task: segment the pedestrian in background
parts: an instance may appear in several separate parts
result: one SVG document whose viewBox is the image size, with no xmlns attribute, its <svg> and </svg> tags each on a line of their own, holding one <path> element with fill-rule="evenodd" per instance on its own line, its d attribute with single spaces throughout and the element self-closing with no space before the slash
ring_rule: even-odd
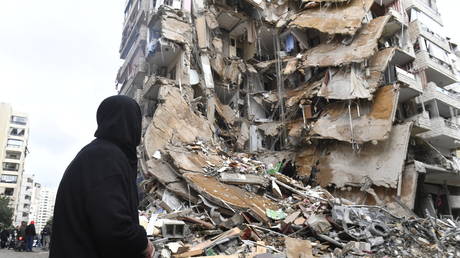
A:
<svg viewBox="0 0 460 258">
<path fill-rule="evenodd" d="M 10 233 L 9 232 L 8 228 L 5 227 L 1 230 L 0 235 L 0 248 L 3 249 L 7 246 L 8 238 Z"/>
<path fill-rule="evenodd" d="M 98 127 L 95 133 L 95 139 L 81 150 L 67 168 L 61 180 L 57 194 L 54 212 L 50 248 L 50 258 L 142 258 L 151 257 L 153 252 L 153 245 L 147 238 L 144 228 L 139 225 L 137 182 L 137 147 L 141 142 L 142 118 L 140 107 L 135 100 L 125 96 L 113 96 L 104 100 L 99 107 L 96 114 Z"/>
<path fill-rule="evenodd" d="M 50 239 L 51 231 L 51 227 L 47 224 L 44 228 L 41 233 L 42 239 L 42 249 L 44 250 L 48 250 L 49 248 Z"/>
<path fill-rule="evenodd" d="M 36 231 L 34 223 L 34 221 L 31 221 L 29 225 L 27 226 L 25 230 L 26 246 L 26 251 L 31 252 L 33 247 L 34 238 L 36 235 Z"/>
</svg>

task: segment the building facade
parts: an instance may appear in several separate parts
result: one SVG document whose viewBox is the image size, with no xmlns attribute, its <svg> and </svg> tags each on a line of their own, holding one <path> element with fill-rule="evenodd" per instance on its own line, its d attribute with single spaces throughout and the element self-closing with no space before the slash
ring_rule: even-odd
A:
<svg viewBox="0 0 460 258">
<path fill-rule="evenodd" d="M 33 212 L 35 208 L 34 203 L 36 206 L 39 197 L 37 194 L 39 193 L 41 186 L 35 182 L 34 175 L 28 175 L 24 174 L 20 186 L 20 190 L 18 204 L 16 208 L 16 214 L 14 218 L 14 225 L 20 225 L 21 222 L 24 221 L 28 223 L 33 220 L 34 215 Z"/>
<path fill-rule="evenodd" d="M 28 118 L 26 114 L 17 112 L 8 104 L 4 103 L 0 103 L 0 158 L 2 165 L 0 168 L 0 193 L 11 198 L 11 204 L 14 209 L 14 222 L 18 222 L 18 218 L 22 218 L 23 214 L 19 212 L 20 208 L 21 185 L 23 181 L 24 167 L 25 160 L 28 152 L 27 148 L 29 135 L 29 129 Z"/>
<path fill-rule="evenodd" d="M 34 182 L 34 186 L 33 186 L 31 202 L 30 209 L 29 217 L 29 221 L 37 221 L 38 217 L 39 206 L 40 202 L 41 192 L 42 187 L 40 183 Z"/>
<path fill-rule="evenodd" d="M 40 196 L 38 201 L 38 205 L 37 216 L 35 220 L 36 224 L 36 229 L 38 233 L 42 230 L 48 221 L 53 215 L 56 196 L 57 190 L 52 188 L 42 187 L 40 192 Z"/>
<path fill-rule="evenodd" d="M 408 208 L 420 214 L 458 216 L 460 205 L 460 164 L 457 154 L 460 144 L 460 99 L 453 89 L 458 82 L 458 48 L 443 32 L 443 23 L 434 0 L 406 0 L 296 1 L 271 1 L 193 0 L 151 1 L 131 0 L 126 4 L 121 54 L 125 62 L 118 73 L 119 93 L 133 97 L 141 106 L 144 115 L 142 157 L 150 164 L 141 168 L 145 175 L 157 177 L 150 169 L 165 171 L 161 164 L 156 164 L 151 157 L 162 157 L 179 174 L 191 171 L 199 172 L 201 167 L 216 163 L 218 159 L 196 149 L 193 154 L 185 146 L 197 143 L 215 145 L 234 153 L 249 153 L 261 158 L 266 156 L 281 157 L 279 162 L 297 178 L 307 178 L 356 203 L 385 205 L 390 209 Z M 183 189 L 170 189 L 165 182 L 165 187 L 180 196 Z M 185 184 L 191 178 L 182 178 Z"/>
</svg>

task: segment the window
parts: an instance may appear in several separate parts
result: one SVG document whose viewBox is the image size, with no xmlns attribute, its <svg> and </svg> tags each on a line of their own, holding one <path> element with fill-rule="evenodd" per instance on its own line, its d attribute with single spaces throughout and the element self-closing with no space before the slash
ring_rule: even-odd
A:
<svg viewBox="0 0 460 258">
<path fill-rule="evenodd" d="M 22 217 L 28 217 L 29 214 L 25 212 L 23 212 L 22 215 Z"/>
<path fill-rule="evenodd" d="M 18 176 L 14 175 L 1 175 L 0 180 L 1 183 L 16 183 L 17 181 Z"/>
<path fill-rule="evenodd" d="M 23 142 L 22 140 L 12 139 L 8 139 L 7 142 L 7 147 L 16 148 L 21 148 L 23 146 Z"/>
<path fill-rule="evenodd" d="M 9 135 L 12 136 L 24 136 L 25 134 L 25 128 L 19 128 L 11 127 L 9 131 Z"/>
<path fill-rule="evenodd" d="M 27 123 L 27 118 L 25 117 L 15 116 L 11 116 L 11 120 L 10 122 L 14 124 L 22 125 L 26 125 Z"/>
<path fill-rule="evenodd" d="M 6 171 L 19 171 L 19 163 L 4 162 L 3 165 L 3 170 Z"/>
<path fill-rule="evenodd" d="M 25 195 L 24 199 L 27 200 L 31 200 L 31 196 L 29 195 Z"/>
<path fill-rule="evenodd" d="M 33 183 L 33 179 L 31 178 L 27 178 L 27 182 L 29 183 Z"/>
<path fill-rule="evenodd" d="M 21 152 L 7 151 L 5 157 L 7 159 L 12 159 L 19 160 L 21 157 Z"/>
<path fill-rule="evenodd" d="M 14 188 L 5 188 L 4 193 L 4 195 L 9 196 L 13 196 L 14 192 Z"/>
<path fill-rule="evenodd" d="M 27 209 L 31 206 L 28 204 L 24 204 L 23 208 L 24 207 L 26 209 Z"/>
</svg>

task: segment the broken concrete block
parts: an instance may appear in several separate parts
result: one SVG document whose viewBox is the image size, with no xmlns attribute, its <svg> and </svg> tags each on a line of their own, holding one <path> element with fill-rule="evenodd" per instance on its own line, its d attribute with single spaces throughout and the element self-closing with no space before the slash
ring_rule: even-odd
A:
<svg viewBox="0 0 460 258">
<path fill-rule="evenodd" d="M 326 218 L 324 215 L 317 215 L 313 214 L 315 215 L 310 216 L 307 221 L 308 224 L 315 232 L 320 233 L 325 233 L 329 231 L 332 227 L 330 223 Z"/>
<path fill-rule="evenodd" d="M 164 220 L 163 222 L 162 229 L 162 233 L 163 237 L 168 238 L 184 238 L 185 236 L 185 224 L 183 221 L 175 220 Z"/>
<path fill-rule="evenodd" d="M 269 182 L 268 181 L 267 179 L 260 175 L 247 174 L 235 173 L 222 173 L 218 176 L 220 177 L 220 181 L 225 183 L 232 184 L 240 185 L 241 184 L 248 184 L 265 185 Z"/>
<path fill-rule="evenodd" d="M 286 252 L 287 258 L 312 258 L 314 257 L 312 253 L 312 246 L 310 241 L 286 237 L 285 240 Z"/>
</svg>

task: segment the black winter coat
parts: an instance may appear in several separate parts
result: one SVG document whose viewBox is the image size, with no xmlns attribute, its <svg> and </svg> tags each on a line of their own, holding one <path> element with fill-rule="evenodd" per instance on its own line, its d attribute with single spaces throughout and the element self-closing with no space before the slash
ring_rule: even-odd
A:
<svg viewBox="0 0 460 258">
<path fill-rule="evenodd" d="M 36 230 L 34 224 L 30 224 L 26 227 L 25 231 L 25 235 L 28 236 L 36 236 Z"/>
<path fill-rule="evenodd" d="M 114 96 L 102 101 L 97 113 L 98 129 L 94 135 L 98 138 L 81 150 L 65 171 L 58 190 L 55 206 L 52 229 L 50 253 L 50 258 L 68 258 L 79 257 L 90 258 L 115 257 L 132 258 L 141 257 L 147 246 L 147 239 L 145 230 L 139 225 L 137 206 L 138 202 L 136 180 L 137 163 L 136 148 L 140 141 L 141 127 L 141 117 L 140 108 L 134 100 L 123 96 Z"/>
</svg>

